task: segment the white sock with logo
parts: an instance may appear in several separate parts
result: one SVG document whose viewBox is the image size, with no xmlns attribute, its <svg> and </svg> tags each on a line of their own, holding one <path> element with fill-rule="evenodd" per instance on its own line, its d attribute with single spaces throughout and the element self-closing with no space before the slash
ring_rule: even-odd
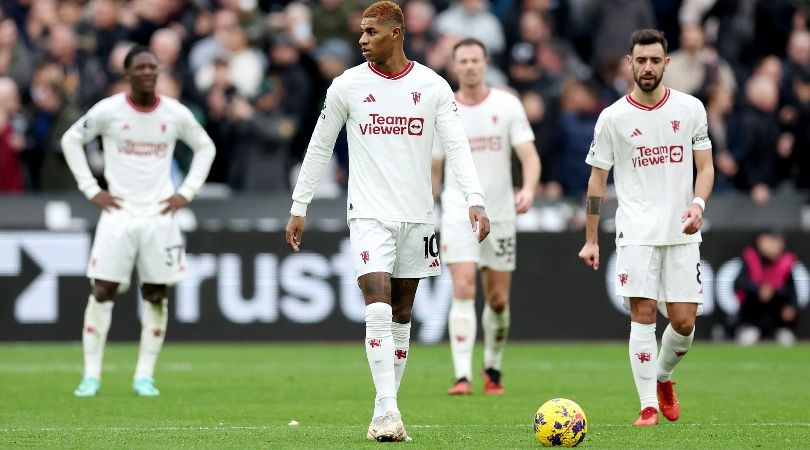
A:
<svg viewBox="0 0 810 450">
<path fill-rule="evenodd" d="M 396 322 L 392 322 L 392 334 L 394 346 L 394 359 L 395 381 L 396 392 L 398 392 L 404 373 L 409 354 L 409 347 L 411 323 L 401 324 Z"/>
<path fill-rule="evenodd" d="M 503 350 L 505 346 L 508 335 L 510 323 L 510 314 L 508 304 L 503 311 L 499 313 L 494 311 L 489 304 L 485 304 L 482 316 L 482 326 L 484 334 L 484 369 L 492 368 L 500 371 L 503 354 Z"/>
<path fill-rule="evenodd" d="M 631 322 L 631 326 L 629 342 L 629 353 L 630 363 L 642 410 L 647 407 L 651 406 L 658 409 L 656 378 L 657 364 L 657 346 L 655 330 L 656 325 Z"/>
<path fill-rule="evenodd" d="M 392 310 L 391 305 L 381 302 L 375 302 L 365 306 L 365 315 L 366 331 L 365 346 L 367 358 L 376 390 L 376 399 L 378 399 L 383 412 L 392 411 L 398 413 L 399 411 L 396 400 L 396 379 L 394 365 L 394 340 L 392 334 Z M 377 408 L 377 401 L 375 401 L 375 411 Z"/>
<path fill-rule="evenodd" d="M 409 355 L 409 347 L 411 323 L 401 324 L 396 322 L 392 322 L 392 334 L 394 346 L 394 358 L 395 386 L 397 394 L 402 380 Z M 384 415 L 386 411 L 382 407 L 382 403 L 379 398 L 375 398 L 375 408 L 374 415 L 375 417 Z"/>
<path fill-rule="evenodd" d="M 141 319 L 142 329 L 141 333 L 139 355 L 135 373 L 135 379 L 148 378 L 153 378 L 154 371 L 159 354 L 165 339 L 168 319 L 168 309 L 167 307 L 168 299 L 164 298 L 161 302 L 155 303 L 144 301 Z"/>
<path fill-rule="evenodd" d="M 114 302 L 112 301 L 98 302 L 94 296 L 90 294 L 85 311 L 82 337 L 84 360 L 84 376 L 100 380 L 101 376 L 103 357 L 105 347 L 108 333 L 110 327 Z"/>
<path fill-rule="evenodd" d="M 448 325 L 449 336 L 456 380 L 464 378 L 472 382 L 472 360 L 477 328 L 477 318 L 475 307 L 474 299 L 461 299 L 453 298 L 449 312 Z"/>
<path fill-rule="evenodd" d="M 657 380 L 663 382 L 670 380 L 673 370 L 690 348 L 694 337 L 694 326 L 691 333 L 687 336 L 681 335 L 674 330 L 670 323 L 662 334 L 662 343 L 659 355 L 657 374 Z"/>
</svg>

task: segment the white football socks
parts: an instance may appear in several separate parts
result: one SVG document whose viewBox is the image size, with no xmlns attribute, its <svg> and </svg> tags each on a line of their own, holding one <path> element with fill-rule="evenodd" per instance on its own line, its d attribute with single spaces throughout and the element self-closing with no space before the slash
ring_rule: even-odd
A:
<svg viewBox="0 0 810 450">
<path fill-rule="evenodd" d="M 472 382 L 472 363 L 473 351 L 476 338 L 477 326 L 477 320 L 474 299 L 461 299 L 453 298 L 449 312 L 448 325 L 449 337 L 451 345 L 451 351 L 454 367 L 456 380 L 464 378 Z"/>
<path fill-rule="evenodd" d="M 379 402 L 383 412 L 391 411 L 399 413 L 396 399 L 396 385 L 394 363 L 394 340 L 392 334 L 392 310 L 391 305 L 381 302 L 376 302 L 365 306 L 365 318 L 366 328 L 365 349 L 376 391 L 375 411 Z"/>
<path fill-rule="evenodd" d="M 482 316 L 482 325 L 484 336 L 484 369 L 492 368 L 500 371 L 504 348 L 507 340 L 510 324 L 510 314 L 508 305 L 503 311 L 499 313 L 492 310 L 489 304 L 485 304 Z"/>
<path fill-rule="evenodd" d="M 135 373 L 135 379 L 148 378 L 153 378 L 154 371 L 160 351 L 164 342 L 168 319 L 168 310 L 167 305 L 168 301 L 165 297 L 161 302 L 155 303 L 144 301 L 141 319 L 142 329 L 141 333 L 139 355 Z"/>
<path fill-rule="evenodd" d="M 631 322 L 631 326 L 629 342 L 629 353 L 630 363 L 642 410 L 651 406 L 658 409 L 656 378 L 657 364 L 657 346 L 655 330 L 656 325 Z"/>
<path fill-rule="evenodd" d="M 694 326 L 691 333 L 687 336 L 681 335 L 674 330 L 669 323 L 662 336 L 662 343 L 659 355 L 657 374 L 657 380 L 663 382 L 670 380 L 673 370 L 690 348 L 694 337 Z"/>
<path fill-rule="evenodd" d="M 90 294 L 85 311 L 82 338 L 84 358 L 84 376 L 100 380 L 104 350 L 106 343 L 107 335 L 110 327 L 114 302 L 112 301 L 98 302 L 94 296 Z"/>
<path fill-rule="evenodd" d="M 401 324 L 396 322 L 392 322 L 392 334 L 394 346 L 394 359 L 395 381 L 395 386 L 397 393 L 401 383 L 409 355 L 409 347 L 411 323 Z"/>
<path fill-rule="evenodd" d="M 403 377 L 409 354 L 409 347 L 411 323 L 401 324 L 396 322 L 392 322 L 392 334 L 394 345 L 394 358 L 395 386 L 397 394 Z M 375 397 L 374 417 L 383 416 L 386 412 L 382 406 L 381 398 Z"/>
</svg>

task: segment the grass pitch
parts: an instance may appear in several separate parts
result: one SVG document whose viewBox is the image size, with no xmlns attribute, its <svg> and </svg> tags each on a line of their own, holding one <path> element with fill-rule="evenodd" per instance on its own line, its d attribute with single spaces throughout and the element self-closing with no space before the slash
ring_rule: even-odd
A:
<svg viewBox="0 0 810 450">
<path fill-rule="evenodd" d="M 101 396 L 94 398 L 78 399 L 71 394 L 81 377 L 81 345 L 1 344 L 0 350 L 0 448 L 368 448 L 393 445 L 415 448 L 538 448 L 531 429 L 535 410 L 548 398 L 569 397 L 583 406 L 588 418 L 588 434 L 581 448 L 810 448 L 810 344 L 790 348 L 767 346 L 744 348 L 698 342 L 674 373 L 683 413 L 679 421 L 641 430 L 631 425 L 638 413 L 638 403 L 629 368 L 626 344 L 509 343 L 504 361 L 506 395 L 499 397 L 482 396 L 480 375 L 474 380 L 475 395 L 449 398 L 445 393 L 453 378 L 448 345 L 413 346 L 399 400 L 407 429 L 414 442 L 394 444 L 370 443 L 364 438 L 372 410 L 373 390 L 362 344 L 182 344 L 167 342 L 156 375 L 160 398 L 137 398 L 130 389 L 137 352 L 135 344 L 112 344 L 107 347 Z M 481 349 L 477 347 L 475 365 L 480 365 Z M 301 422 L 299 427 L 289 427 L 290 420 Z"/>
</svg>

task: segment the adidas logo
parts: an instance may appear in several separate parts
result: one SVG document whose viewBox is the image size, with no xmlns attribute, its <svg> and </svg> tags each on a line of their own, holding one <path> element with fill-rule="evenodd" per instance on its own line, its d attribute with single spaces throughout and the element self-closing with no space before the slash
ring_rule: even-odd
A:
<svg viewBox="0 0 810 450">
<path fill-rule="evenodd" d="M 633 132 L 632 132 L 630 137 L 632 138 L 635 137 L 642 135 L 642 131 L 637 128 L 635 128 Z"/>
<path fill-rule="evenodd" d="M 364 100 L 363 102 L 376 102 L 376 100 L 373 94 L 369 94 Z"/>
<path fill-rule="evenodd" d="M 430 267 L 438 267 L 440 266 L 440 262 L 439 259 L 434 259 L 429 266 Z"/>
</svg>

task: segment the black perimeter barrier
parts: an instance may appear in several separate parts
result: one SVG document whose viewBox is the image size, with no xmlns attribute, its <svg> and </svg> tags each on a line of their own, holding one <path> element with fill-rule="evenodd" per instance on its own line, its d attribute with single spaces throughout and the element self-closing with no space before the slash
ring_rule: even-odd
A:
<svg viewBox="0 0 810 450">
<path fill-rule="evenodd" d="M 346 341 L 364 338 L 364 306 L 354 275 L 347 232 L 306 232 L 301 253 L 292 254 L 285 245 L 283 232 L 200 232 L 187 233 L 187 278 L 170 291 L 169 339 L 175 341 Z M 511 302 L 511 340 L 623 340 L 628 337 L 629 317 L 612 291 L 616 274 L 613 235 L 601 235 L 601 269 L 593 272 L 576 257 L 584 239 L 581 232 L 558 233 L 519 233 Z M 92 236 L 91 232 L 7 231 L 0 233 L 0 341 L 80 341 L 83 314 L 91 286 L 84 275 Z M 705 232 L 700 273 L 705 295 L 704 315 L 698 319 L 696 333 L 699 338 L 722 337 L 738 307 L 732 285 L 740 266 L 739 256 L 743 246 L 751 242 L 752 234 L 747 231 Z M 442 276 L 421 281 L 416 300 L 412 336 L 423 343 L 447 340 L 446 321 L 452 290 L 448 271 L 444 267 Z M 798 255 L 799 261 L 794 270 L 800 302 L 798 337 L 810 338 L 810 281 L 805 264 L 810 263 L 810 239 L 801 232 L 787 232 L 787 247 Z M 139 336 L 137 289 L 132 288 L 117 297 L 110 340 L 137 340 Z M 483 306 L 479 289 L 478 311 Z"/>
</svg>

